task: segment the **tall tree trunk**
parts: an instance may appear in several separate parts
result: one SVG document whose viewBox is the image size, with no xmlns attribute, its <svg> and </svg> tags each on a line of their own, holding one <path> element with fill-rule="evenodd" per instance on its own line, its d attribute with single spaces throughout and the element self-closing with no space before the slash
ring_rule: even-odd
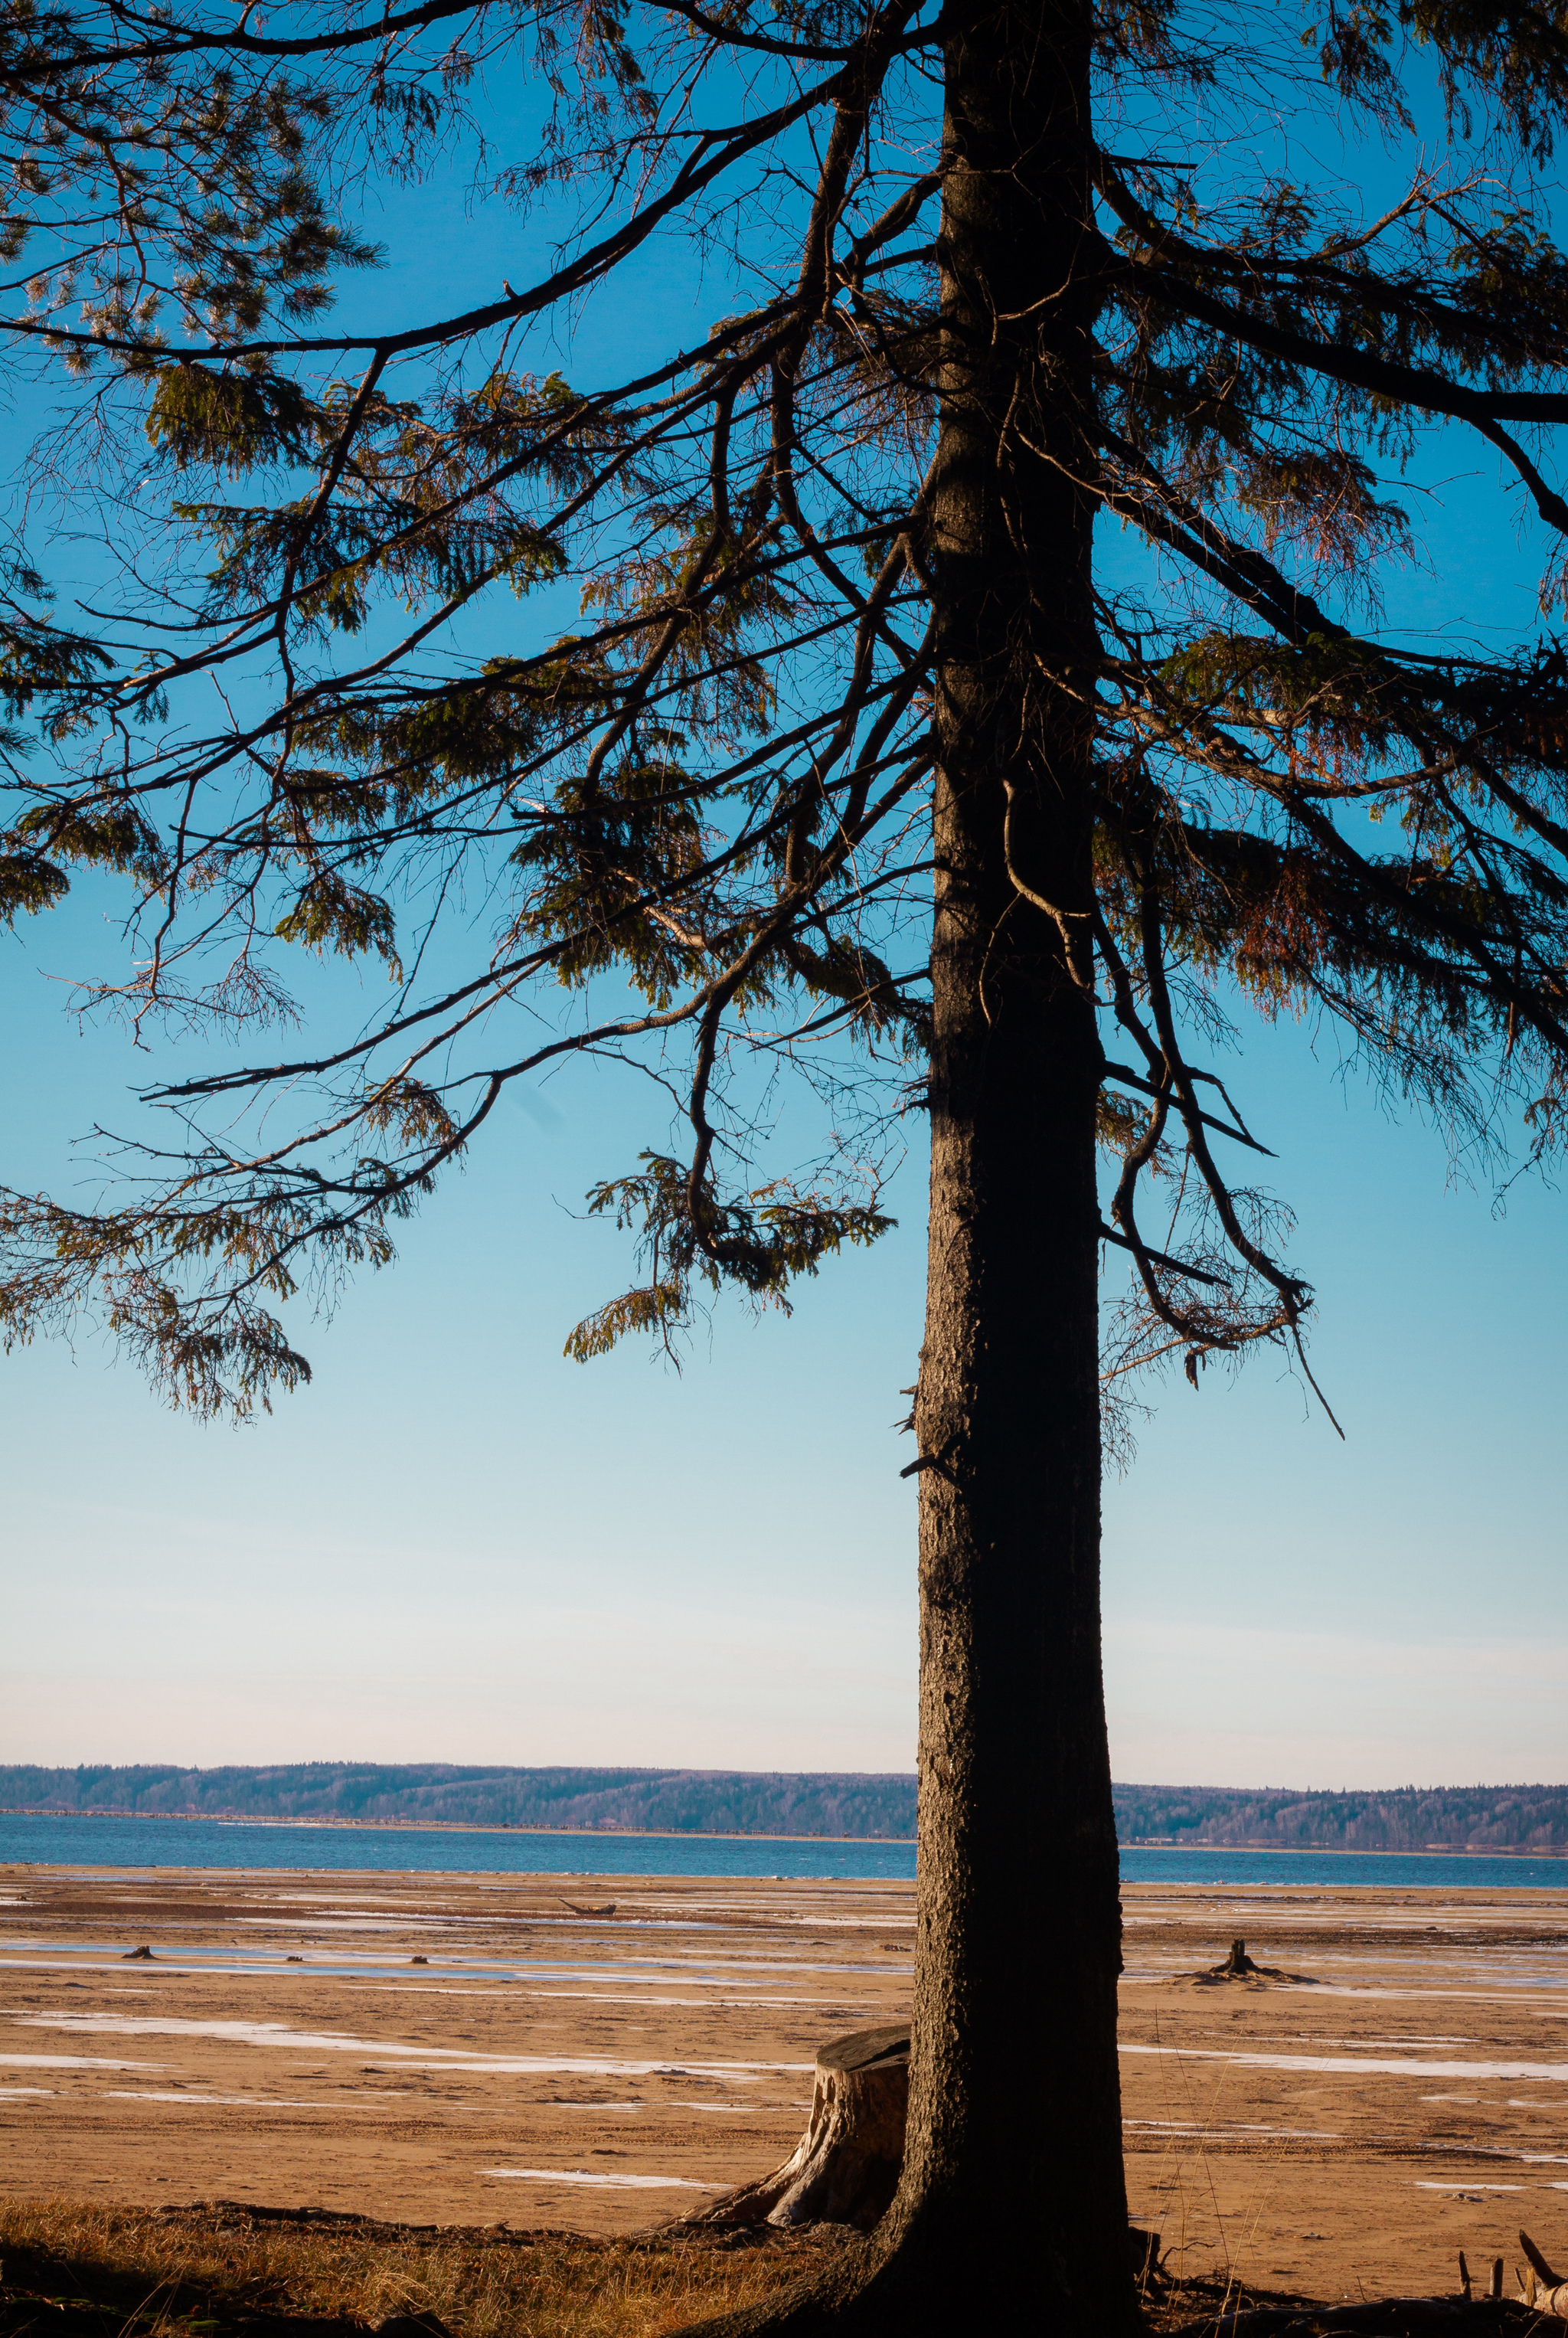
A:
<svg viewBox="0 0 1568 2338">
<path fill-rule="evenodd" d="M 1077 0 L 950 0 L 941 267 L 945 371 L 933 569 L 939 630 L 931 1199 L 926 1327 L 916 1412 L 921 1465 L 918 1930 L 906 2156 L 894 2207 L 825 2291 L 724 2324 L 748 2328 L 1112 2332 L 1132 2328 L 1115 2029 L 1120 1948 L 1118 1872 L 1101 1669 L 1095 1105 L 1102 1060 L 1090 995 L 1092 602 L 1089 404 L 1097 261 L 1088 183 L 1090 11 Z"/>
<path fill-rule="evenodd" d="M 1115 2029 L 1121 1911 L 1099 1638 L 1100 1480 L 1094 1112 L 1102 1060 L 1091 997 L 1093 617 L 1087 410 L 1096 266 L 1088 185 L 1088 10 L 973 0 L 954 28 L 947 56 L 948 176 L 941 243 L 945 371 L 937 558 L 939 634 L 932 1163 L 926 1327 L 916 1419 L 922 1458 L 919 1920 L 906 2162 L 893 2233 L 956 2258 L 970 2298 L 999 2315 L 1054 2299 L 1081 2328 L 1114 2323 L 1127 2250 Z M 1038 2058 L 1029 2089 L 1016 2087 L 1016 2052 L 1026 2033 Z M 961 2237 L 1001 2231 L 1026 2245 L 973 2249 Z"/>
</svg>

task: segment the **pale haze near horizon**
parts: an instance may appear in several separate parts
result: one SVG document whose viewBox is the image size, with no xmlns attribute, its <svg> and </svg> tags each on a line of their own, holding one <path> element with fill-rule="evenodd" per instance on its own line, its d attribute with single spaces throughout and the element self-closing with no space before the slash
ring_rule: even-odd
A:
<svg viewBox="0 0 1568 2338">
<path fill-rule="evenodd" d="M 405 1233 L 398 1265 L 348 1287 L 330 1324 L 293 1323 L 316 1383 L 240 1432 L 171 1417 L 91 1335 L 1 1361 L 0 1761 L 215 1763 L 347 1759 L 907 1771 L 915 1747 L 915 1503 L 897 1422 L 916 1365 L 923 1285 L 923 1129 L 891 1195 L 899 1230 L 801 1287 L 792 1321 L 723 1306 L 677 1377 L 635 1343 L 585 1369 L 560 1353 L 573 1321 L 634 1276 L 628 1242 L 578 1214 L 584 1188 L 667 1135 L 648 1088 L 583 1065 L 497 1120 Z M 1113 1773 L 1124 1781 L 1341 1787 L 1568 1778 L 1568 1594 L 1563 1495 L 1568 1203 L 1537 1178 L 1515 1184 L 1499 1210 L 1485 1174 L 1450 1179 L 1441 1140 L 1338 1071 L 1335 1035 L 1245 1017 L 1225 1077 L 1250 1125 L 1279 1155 L 1267 1177 L 1299 1213 L 1289 1257 L 1319 1292 L 1310 1355 L 1347 1440 L 1266 1351 L 1231 1385 L 1222 1369 L 1155 1388 L 1134 1466 L 1105 1488 L 1106 1676 Z M 84 1194 L 68 1142 L 173 1064 L 67 1015 L 68 983 L 112 949 L 108 894 L 82 886 L 65 909 L 0 938 L 7 984 L 0 1073 L 16 1112 L 0 1172 L 10 1184 Z M 1439 575 L 1400 579 L 1396 614 L 1409 628 L 1446 623 L 1462 575 L 1466 624 L 1528 622 L 1537 562 L 1474 446 L 1457 439 L 1435 528 Z M 457 189 L 420 191 L 425 250 L 488 282 Z M 419 300 L 418 269 L 394 268 L 393 290 Z"/>
</svg>

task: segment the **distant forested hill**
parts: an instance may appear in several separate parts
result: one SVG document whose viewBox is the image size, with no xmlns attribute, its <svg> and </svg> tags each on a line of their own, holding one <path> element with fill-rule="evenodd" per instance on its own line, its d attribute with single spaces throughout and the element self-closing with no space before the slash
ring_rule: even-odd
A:
<svg viewBox="0 0 1568 2338">
<path fill-rule="evenodd" d="M 644 1769 L 518 1768 L 436 1764 L 319 1763 L 260 1767 L 83 1766 L 73 1769 L 0 1767 L 0 1806 L 16 1810 L 462 1823 L 471 1825 L 898 1839 L 915 1832 L 915 1779 L 902 1774 L 734 1773 Z"/>
<path fill-rule="evenodd" d="M 642 1769 L 531 1769 L 442 1764 L 321 1763 L 198 1770 L 166 1766 L 0 1767 L 0 1808 L 34 1811 L 211 1815 L 644 1831 L 652 1832 L 905 1838 L 914 1835 L 916 1781 L 904 1773 L 787 1773 Z M 1122 1785 L 1113 1789 L 1121 1842 L 1300 1850 L 1568 1852 L 1568 1788 L 1546 1785 L 1330 1793 Z"/>
<path fill-rule="evenodd" d="M 1122 1785 L 1114 1789 L 1119 1837 L 1122 1843 L 1188 1843 L 1279 1849 L 1401 1852 L 1444 1850 L 1568 1852 L 1568 1787 L 1543 1785 L 1491 1786 L 1338 1793 Z"/>
</svg>

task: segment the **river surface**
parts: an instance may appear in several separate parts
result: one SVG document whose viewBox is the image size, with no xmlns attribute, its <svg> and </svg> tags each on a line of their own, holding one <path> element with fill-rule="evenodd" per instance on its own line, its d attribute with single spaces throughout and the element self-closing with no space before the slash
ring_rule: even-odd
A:
<svg viewBox="0 0 1568 2338">
<path fill-rule="evenodd" d="M 0 1863 L 41 1863 L 104 1871 L 171 1867 L 244 1871 L 525 1873 L 890 1881 L 914 1876 L 915 1845 L 906 1842 L 371 1826 L 194 1818 L 0 1813 Z M 1127 1882 L 1254 1887 L 1279 1886 L 1568 1889 L 1568 1858 L 1238 1851 L 1198 1848 L 1125 1848 L 1121 1854 L 1122 1877 Z"/>
</svg>

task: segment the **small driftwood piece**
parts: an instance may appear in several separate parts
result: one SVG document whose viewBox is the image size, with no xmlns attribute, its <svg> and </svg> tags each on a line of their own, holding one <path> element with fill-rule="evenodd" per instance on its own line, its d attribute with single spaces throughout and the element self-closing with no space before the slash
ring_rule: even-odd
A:
<svg viewBox="0 0 1568 2338">
<path fill-rule="evenodd" d="M 1162 2236 L 1161 2232 L 1130 2224 L 1128 2229 L 1129 2256 L 1134 2281 L 1142 2293 L 1163 2283 L 1166 2277 L 1161 2267 Z"/>
<path fill-rule="evenodd" d="M 579 1917 L 610 1918 L 614 1916 L 617 1902 L 611 1901 L 596 1905 L 581 1903 L 561 1897 L 560 1903 Z"/>
<path fill-rule="evenodd" d="M 1521 2286 L 1524 2303 L 1540 2313 L 1568 2320 L 1568 2281 L 1552 2267 L 1528 2235 L 1522 2230 L 1519 2234 L 1520 2245 L 1527 2261 L 1527 2271 Z"/>
<path fill-rule="evenodd" d="M 730 2193 L 683 2220 L 691 2225 L 792 2227 L 820 2220 L 870 2230 L 889 2206 L 901 2172 L 906 2114 L 910 2034 L 907 2025 L 885 2025 L 848 2034 L 825 2044 L 816 2056 L 812 2104 L 807 2131 L 788 2160 L 770 2174 Z"/>
</svg>

